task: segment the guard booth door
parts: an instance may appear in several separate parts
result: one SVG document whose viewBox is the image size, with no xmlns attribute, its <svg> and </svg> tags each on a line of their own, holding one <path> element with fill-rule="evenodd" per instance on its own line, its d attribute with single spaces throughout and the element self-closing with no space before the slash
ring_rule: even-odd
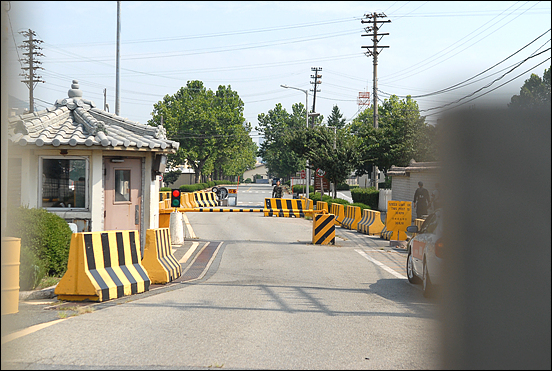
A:
<svg viewBox="0 0 552 371">
<path fill-rule="evenodd" d="M 104 160 L 106 170 L 105 174 L 104 213 L 104 230 L 140 230 L 142 193 L 141 184 L 142 166 L 140 158 L 134 158 L 116 159 L 114 163 L 110 157 Z"/>
</svg>

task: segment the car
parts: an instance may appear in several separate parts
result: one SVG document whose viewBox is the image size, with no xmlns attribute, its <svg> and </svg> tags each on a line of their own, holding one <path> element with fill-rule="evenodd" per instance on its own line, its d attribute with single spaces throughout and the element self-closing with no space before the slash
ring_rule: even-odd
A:
<svg viewBox="0 0 552 371">
<path fill-rule="evenodd" d="M 407 261 L 406 265 L 407 277 L 410 283 L 415 284 L 422 284 L 423 293 L 425 297 L 430 297 L 435 296 L 442 284 L 442 275 L 443 255 L 445 248 L 443 241 L 443 218 L 442 209 L 438 209 L 428 215 L 419 229 L 416 225 L 407 227 L 407 232 L 415 235 L 409 239 L 407 246 Z"/>
</svg>

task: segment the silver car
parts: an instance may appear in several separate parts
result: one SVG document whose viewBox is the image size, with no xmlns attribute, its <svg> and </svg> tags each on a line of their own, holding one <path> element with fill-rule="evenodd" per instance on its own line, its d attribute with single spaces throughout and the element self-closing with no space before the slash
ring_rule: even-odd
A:
<svg viewBox="0 0 552 371">
<path fill-rule="evenodd" d="M 442 210 L 438 209 L 427 217 L 418 231 L 417 225 L 407 227 L 407 233 L 417 234 L 408 241 L 407 250 L 407 263 L 406 267 L 408 279 L 410 283 L 417 284 L 422 283 L 423 291 L 425 297 L 429 297 L 435 294 L 436 289 L 441 285 L 442 277 L 442 270 L 444 246 L 443 245 L 443 231 Z"/>
</svg>

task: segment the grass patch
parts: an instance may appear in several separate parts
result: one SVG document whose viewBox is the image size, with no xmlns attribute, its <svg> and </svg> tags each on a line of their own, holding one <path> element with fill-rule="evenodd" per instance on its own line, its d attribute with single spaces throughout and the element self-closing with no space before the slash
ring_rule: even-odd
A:
<svg viewBox="0 0 552 371">
<path fill-rule="evenodd" d="M 58 284 L 61 279 L 61 277 L 56 277 L 46 276 L 42 278 L 42 279 L 37 286 L 36 289 L 42 289 L 50 287 Z"/>
<path fill-rule="evenodd" d="M 88 306 L 84 307 L 78 306 L 61 306 L 58 313 L 58 317 L 62 319 L 65 318 L 76 316 L 87 313 L 92 313 L 95 309 L 92 307 Z"/>
</svg>

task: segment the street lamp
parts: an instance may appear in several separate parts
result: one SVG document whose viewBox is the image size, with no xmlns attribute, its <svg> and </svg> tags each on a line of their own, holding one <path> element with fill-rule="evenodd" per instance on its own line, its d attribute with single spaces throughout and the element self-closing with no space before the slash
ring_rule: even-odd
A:
<svg viewBox="0 0 552 371">
<path fill-rule="evenodd" d="M 305 93 L 306 95 L 306 102 L 305 106 L 306 112 L 306 125 L 307 129 L 309 128 L 308 117 L 308 90 L 306 89 L 302 89 L 285 85 L 279 85 L 284 88 L 289 88 L 301 91 Z M 306 177 L 307 179 L 305 192 L 307 200 L 309 198 L 308 197 L 310 189 L 310 175 L 309 162 L 307 158 L 306 163 Z"/>
</svg>

